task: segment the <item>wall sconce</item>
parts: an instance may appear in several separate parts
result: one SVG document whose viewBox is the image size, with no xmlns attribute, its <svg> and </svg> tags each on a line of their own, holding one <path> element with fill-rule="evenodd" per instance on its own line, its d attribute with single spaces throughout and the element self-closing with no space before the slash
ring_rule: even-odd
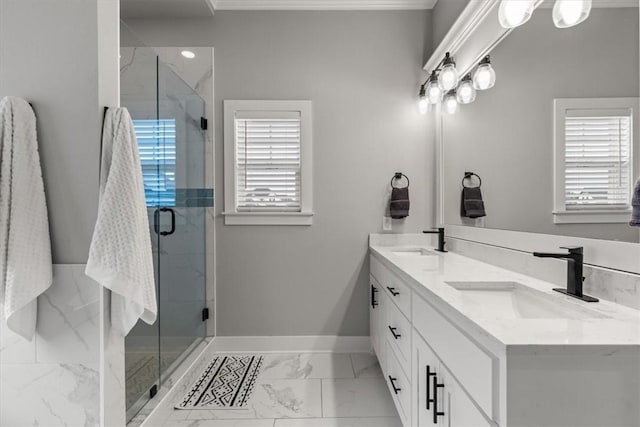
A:
<svg viewBox="0 0 640 427">
<path fill-rule="evenodd" d="M 559 28 L 568 28 L 576 25 L 586 20 L 590 13 L 592 6 L 592 0 L 556 0 L 553 9 L 553 18 L 555 26 Z M 535 0 L 502 0 L 499 7 L 499 21 L 502 27 L 507 28 L 514 28 L 524 24 L 530 19 L 535 8 Z"/>
<path fill-rule="evenodd" d="M 480 90 L 486 90 L 491 88 L 495 85 L 496 75 L 494 70 L 491 64 L 490 57 L 488 54 L 479 64 L 477 68 L 473 74 L 473 85 L 475 89 Z"/>
<path fill-rule="evenodd" d="M 458 111 L 459 107 L 457 97 L 456 90 L 451 90 L 445 95 L 443 103 L 445 110 L 448 114 L 454 114 Z"/>
<path fill-rule="evenodd" d="M 457 99 L 458 103 L 463 104 L 467 104 L 471 103 L 475 100 L 476 96 L 476 90 L 472 81 L 471 72 L 462 79 L 457 89 Z"/>
</svg>

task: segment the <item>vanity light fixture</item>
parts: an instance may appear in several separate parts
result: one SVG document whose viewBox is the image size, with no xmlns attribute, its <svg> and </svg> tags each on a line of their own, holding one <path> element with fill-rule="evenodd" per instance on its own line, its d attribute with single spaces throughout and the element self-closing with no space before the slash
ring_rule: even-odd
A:
<svg viewBox="0 0 640 427">
<path fill-rule="evenodd" d="M 592 0 L 556 0 L 553 9 L 553 20 L 556 27 L 561 28 L 569 28 L 582 22 L 588 18 L 592 7 Z"/>
<path fill-rule="evenodd" d="M 463 104 L 470 104 L 475 100 L 476 96 L 476 90 L 472 80 L 471 73 L 468 73 L 462 80 L 457 89 L 457 99 L 458 103 Z"/>
<path fill-rule="evenodd" d="M 482 60 L 473 74 L 473 87 L 478 90 L 486 90 L 492 88 L 495 84 L 496 79 L 496 75 L 491 63 L 489 54 L 482 59 Z"/>
<path fill-rule="evenodd" d="M 458 105 L 456 90 L 451 90 L 445 95 L 443 103 L 445 110 L 448 114 L 455 114 L 459 108 L 459 103 Z"/>
<path fill-rule="evenodd" d="M 530 19 L 534 9 L 534 0 L 502 0 L 502 1 L 499 7 L 499 21 L 502 27 L 507 28 L 514 28 L 524 24 Z M 576 0 L 568 0 L 572 2 Z"/>
<path fill-rule="evenodd" d="M 444 91 L 452 90 L 457 86 L 459 75 L 456 66 L 455 62 L 448 52 L 447 52 L 443 61 L 443 65 L 439 75 L 439 87 Z"/>
<path fill-rule="evenodd" d="M 424 115 L 428 112 L 429 103 L 426 96 L 425 83 L 421 86 L 419 94 L 419 101 L 418 105 L 420 113 Z"/>
<path fill-rule="evenodd" d="M 187 50 L 182 50 L 181 53 L 182 56 L 188 59 L 192 59 L 196 57 L 196 55 L 193 51 Z"/>
</svg>

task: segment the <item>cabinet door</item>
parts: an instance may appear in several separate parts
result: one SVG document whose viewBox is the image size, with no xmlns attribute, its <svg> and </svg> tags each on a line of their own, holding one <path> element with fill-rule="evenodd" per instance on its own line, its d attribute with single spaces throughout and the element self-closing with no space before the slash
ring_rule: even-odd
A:
<svg viewBox="0 0 640 427">
<path fill-rule="evenodd" d="M 446 368 L 441 365 L 434 386 L 437 384 L 438 388 L 437 393 L 437 409 L 439 412 L 438 421 L 440 426 L 455 427 L 492 427 L 492 423 L 486 419 L 481 410 L 475 405 L 473 401 L 465 391 Z"/>
<path fill-rule="evenodd" d="M 439 365 L 439 360 L 428 345 L 417 332 L 413 330 L 413 343 L 412 360 L 413 366 L 412 370 L 414 377 L 412 381 L 413 389 L 414 423 L 418 426 L 422 427 L 439 425 L 434 423 L 434 416 L 433 412 L 435 399 L 433 389 L 433 380 L 438 375 Z"/>
</svg>

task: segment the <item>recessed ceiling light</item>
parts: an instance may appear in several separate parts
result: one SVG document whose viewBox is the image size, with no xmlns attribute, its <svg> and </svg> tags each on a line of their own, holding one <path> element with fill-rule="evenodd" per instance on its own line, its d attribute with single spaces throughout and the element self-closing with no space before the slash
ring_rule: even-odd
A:
<svg viewBox="0 0 640 427">
<path fill-rule="evenodd" d="M 181 53 L 182 56 L 188 59 L 192 59 L 195 58 L 196 54 L 192 51 L 188 50 L 182 50 Z"/>
</svg>

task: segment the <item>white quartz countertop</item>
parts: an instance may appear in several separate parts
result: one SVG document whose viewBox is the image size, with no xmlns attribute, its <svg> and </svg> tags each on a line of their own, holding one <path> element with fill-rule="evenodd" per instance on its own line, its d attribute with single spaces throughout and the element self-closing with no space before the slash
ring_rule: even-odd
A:
<svg viewBox="0 0 640 427">
<path fill-rule="evenodd" d="M 551 346 L 640 346 L 640 311 L 607 301 L 588 303 L 561 294 L 552 290 L 556 285 L 450 252 L 426 256 L 410 256 L 394 254 L 400 250 L 424 248 L 431 250 L 429 236 L 415 235 L 397 235 L 393 237 L 386 235 L 370 235 L 370 252 L 389 269 L 412 286 L 414 290 L 452 320 L 469 334 L 490 347 Z M 490 307 L 487 302 L 452 287 L 448 282 L 514 282 L 544 293 L 545 301 L 557 302 L 559 308 L 568 312 L 585 309 L 597 314 L 597 318 L 544 318 L 522 318 L 504 317 L 501 311 L 504 307 Z"/>
</svg>

